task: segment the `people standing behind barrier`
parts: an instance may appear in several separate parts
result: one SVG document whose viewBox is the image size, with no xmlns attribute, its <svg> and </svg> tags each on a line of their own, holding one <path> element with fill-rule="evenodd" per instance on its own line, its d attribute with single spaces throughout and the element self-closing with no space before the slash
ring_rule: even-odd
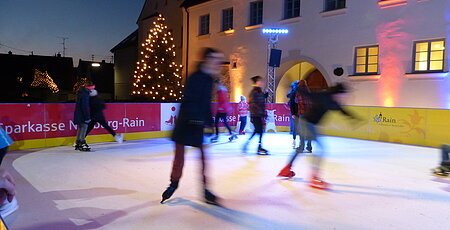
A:
<svg viewBox="0 0 450 230">
<path fill-rule="evenodd" d="M 298 106 L 296 102 L 296 92 L 298 85 L 299 80 L 293 81 L 290 86 L 291 88 L 290 92 L 287 95 L 289 108 L 290 108 L 291 117 L 290 120 L 290 132 L 292 135 L 293 139 L 292 143 L 292 147 L 295 148 L 296 146 L 297 127 L 298 125 Z"/>
<path fill-rule="evenodd" d="M 75 150 L 86 151 L 90 151 L 91 149 L 87 144 L 85 139 L 88 125 L 91 121 L 90 109 L 89 102 L 89 94 L 91 90 L 95 88 L 95 85 L 91 82 L 87 82 L 78 89 L 76 102 L 74 114 L 74 123 L 77 124 L 77 133 L 75 146 Z"/>
<path fill-rule="evenodd" d="M 227 121 L 227 116 L 231 111 L 231 106 L 229 102 L 229 96 L 227 88 L 224 86 L 220 80 L 215 80 L 216 85 L 217 105 L 217 106 L 215 118 L 215 136 L 211 138 L 211 142 L 217 142 L 219 134 L 219 129 L 218 125 L 220 121 L 224 124 L 229 133 L 230 137 L 229 136 L 229 141 L 231 141 L 238 138 L 236 134 L 232 132 L 232 131 Z"/>
<path fill-rule="evenodd" d="M 19 206 L 17 200 L 15 196 L 15 184 L 14 180 L 10 174 L 4 170 L 0 169 L 0 215 L 4 218 L 17 210 Z M 8 151 L 8 147 L 13 144 L 13 141 L 2 127 L 0 127 L 0 165 L 1 165 L 5 156 Z"/>
<path fill-rule="evenodd" d="M 244 135 L 245 133 L 245 128 L 247 124 L 247 119 L 249 111 L 249 105 L 246 100 L 246 97 L 242 95 L 240 97 L 240 101 L 238 104 L 239 121 L 240 123 L 239 129 L 239 133 L 240 135 Z"/>
<path fill-rule="evenodd" d="M 450 174 L 450 159 L 449 155 L 450 151 L 450 145 L 446 144 L 445 144 L 441 146 L 441 159 L 440 166 L 437 167 L 432 170 L 433 174 L 437 176 L 446 177 Z"/>
<path fill-rule="evenodd" d="M 360 120 L 356 117 L 345 110 L 341 106 L 334 97 L 339 94 L 347 92 L 347 88 L 341 83 L 336 84 L 338 85 L 328 88 L 325 92 L 310 93 L 306 93 L 305 97 L 308 97 L 311 102 L 311 107 L 306 110 L 301 119 L 302 124 L 303 126 L 301 130 L 302 134 L 306 139 L 315 140 L 322 151 L 317 151 L 313 154 L 312 171 L 309 185 L 314 188 L 325 189 L 329 187 L 328 183 L 327 183 L 321 179 L 320 174 L 321 165 L 325 152 L 324 144 L 320 140 L 318 131 L 317 130 L 317 126 L 328 111 L 333 110 L 339 111 L 343 114 L 353 119 Z M 281 170 L 278 176 L 285 177 L 292 177 L 296 174 L 290 170 L 298 153 L 296 150 L 295 153 L 288 164 Z"/>
<path fill-rule="evenodd" d="M 98 95 L 98 93 L 96 89 L 92 89 L 89 94 L 90 98 L 89 99 L 90 115 L 91 113 L 91 120 L 89 124 L 87 129 L 86 136 L 87 136 L 97 123 L 98 123 L 110 133 L 114 138 L 116 142 L 121 143 L 123 142 L 123 134 L 117 134 L 108 124 L 105 118 L 103 111 L 106 107 L 104 102 Z"/>
<path fill-rule="evenodd" d="M 299 147 L 295 150 L 298 150 L 295 152 L 301 153 L 304 151 L 305 145 L 305 141 L 307 142 L 306 149 L 310 154 L 312 152 L 312 148 L 311 139 L 307 139 L 304 134 L 303 136 L 302 133 L 302 128 L 305 128 L 305 124 L 304 119 L 302 119 L 306 111 L 310 109 L 311 105 L 311 101 L 309 97 L 308 98 L 308 94 L 310 94 L 310 90 L 305 80 L 301 80 L 298 82 L 298 86 L 296 89 L 295 97 L 295 101 L 297 105 L 297 115 L 296 132 L 299 134 L 300 138 L 300 142 Z"/>
<path fill-rule="evenodd" d="M 197 147 L 200 151 L 201 169 L 204 197 L 206 202 L 212 204 L 217 204 L 218 199 L 208 188 L 208 181 L 206 175 L 206 156 L 203 144 L 204 127 L 212 125 L 211 101 L 214 78 L 219 75 L 221 66 L 224 62 L 224 55 L 216 49 L 210 48 L 206 48 L 203 53 L 201 62 L 198 69 L 187 79 L 177 121 L 172 135 L 172 139 L 175 143 L 175 152 L 170 179 L 170 185 L 163 193 L 161 203 L 170 198 L 178 187 L 184 165 L 185 150 L 185 146 L 190 146 Z"/>
<path fill-rule="evenodd" d="M 266 111 L 266 107 L 265 103 L 268 93 L 263 91 L 264 82 L 261 80 L 264 79 L 260 76 L 255 76 L 251 78 L 253 84 L 253 88 L 250 93 L 249 100 L 251 121 L 254 126 L 254 132 L 248 140 L 243 147 L 243 152 L 246 153 L 247 151 L 248 145 L 253 137 L 257 134 L 259 134 L 259 142 L 257 152 L 258 155 L 269 155 L 268 151 L 262 147 L 262 140 L 264 129 L 265 118 L 267 117 Z"/>
</svg>

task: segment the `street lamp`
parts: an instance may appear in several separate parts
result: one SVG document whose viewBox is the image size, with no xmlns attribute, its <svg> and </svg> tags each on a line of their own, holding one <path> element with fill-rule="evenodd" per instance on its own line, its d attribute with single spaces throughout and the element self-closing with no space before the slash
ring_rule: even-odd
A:
<svg viewBox="0 0 450 230">
<path fill-rule="evenodd" d="M 262 28 L 262 33 L 266 35 L 269 35 L 268 41 L 267 62 L 267 85 L 269 92 L 268 99 L 267 97 L 267 102 L 272 103 L 276 102 L 275 101 L 275 82 L 276 78 L 275 73 L 275 69 L 277 66 L 271 64 L 270 62 L 270 58 L 271 50 L 275 48 L 278 41 L 278 35 L 288 34 L 288 29 L 276 28 Z"/>
</svg>

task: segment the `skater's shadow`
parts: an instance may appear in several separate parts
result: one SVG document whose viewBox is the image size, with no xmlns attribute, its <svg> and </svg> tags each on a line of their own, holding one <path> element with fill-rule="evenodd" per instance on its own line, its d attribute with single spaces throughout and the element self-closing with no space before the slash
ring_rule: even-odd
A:
<svg viewBox="0 0 450 230">
<path fill-rule="evenodd" d="M 176 198 L 165 204 L 172 206 L 188 206 L 196 210 L 204 213 L 226 222 L 234 224 L 247 229 L 304 229 L 304 226 L 300 226 L 269 219 L 258 216 L 248 213 L 220 206 L 216 206 L 196 203 L 182 198 Z"/>
</svg>

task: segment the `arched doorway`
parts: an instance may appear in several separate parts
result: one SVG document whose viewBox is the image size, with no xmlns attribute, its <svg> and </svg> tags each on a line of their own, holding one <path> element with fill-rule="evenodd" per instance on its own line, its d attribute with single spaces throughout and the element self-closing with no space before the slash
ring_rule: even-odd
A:
<svg viewBox="0 0 450 230">
<path fill-rule="evenodd" d="M 283 103 L 288 101 L 288 98 L 286 96 L 290 90 L 290 86 L 293 81 L 298 80 L 306 80 L 311 90 L 315 91 L 319 91 L 324 89 L 328 87 L 327 82 L 323 75 L 314 65 L 307 61 L 303 61 L 295 64 L 286 71 L 282 76 L 278 82 L 276 89 L 276 103 Z"/>
</svg>

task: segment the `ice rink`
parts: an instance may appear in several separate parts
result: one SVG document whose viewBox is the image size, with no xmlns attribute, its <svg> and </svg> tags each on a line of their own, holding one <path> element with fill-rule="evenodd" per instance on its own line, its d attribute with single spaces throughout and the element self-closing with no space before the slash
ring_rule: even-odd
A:
<svg viewBox="0 0 450 230">
<path fill-rule="evenodd" d="M 323 170 L 323 178 L 332 185 L 327 191 L 310 188 L 307 182 L 310 170 L 310 157 L 306 155 L 298 159 L 293 168 L 297 175 L 290 180 L 275 177 L 293 152 L 291 135 L 287 133 L 269 133 L 264 136 L 263 144 L 271 152 L 270 156 L 255 156 L 257 141 L 255 137 L 247 155 L 241 153 L 242 144 L 249 136 L 239 136 L 238 140 L 229 143 L 225 134 L 221 135 L 220 142 L 208 146 L 210 189 L 222 198 L 223 208 L 203 203 L 199 171 L 198 149 L 188 148 L 185 165 L 180 186 L 172 198 L 164 204 L 160 204 L 161 194 L 168 185 L 173 155 L 173 143 L 166 138 L 112 143 L 91 144 L 93 152 L 79 152 L 68 146 L 22 151 L 13 151 L 7 154 L 2 166 L 11 172 L 17 183 L 19 210 L 6 219 L 11 230 L 87 229 L 111 229 L 115 230 L 136 229 L 340 229 L 407 229 L 450 230 L 450 178 L 436 178 L 430 175 L 430 169 L 436 166 L 440 158 L 439 149 L 334 137 L 322 137 L 327 149 Z M 314 143 L 312 151 L 319 151 Z"/>
</svg>

